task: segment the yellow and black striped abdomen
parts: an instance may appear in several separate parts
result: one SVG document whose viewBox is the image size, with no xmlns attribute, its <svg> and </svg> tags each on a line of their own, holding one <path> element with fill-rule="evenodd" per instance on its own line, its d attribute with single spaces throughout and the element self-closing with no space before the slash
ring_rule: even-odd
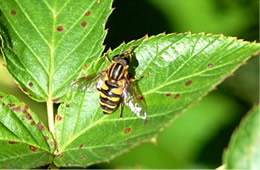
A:
<svg viewBox="0 0 260 170">
<path fill-rule="evenodd" d="M 116 110 L 120 101 L 123 89 L 123 83 L 121 81 L 117 81 L 117 83 L 113 83 L 109 82 L 107 75 L 105 79 L 103 82 L 100 92 L 100 105 L 102 109 L 105 114 L 110 114 Z"/>
</svg>

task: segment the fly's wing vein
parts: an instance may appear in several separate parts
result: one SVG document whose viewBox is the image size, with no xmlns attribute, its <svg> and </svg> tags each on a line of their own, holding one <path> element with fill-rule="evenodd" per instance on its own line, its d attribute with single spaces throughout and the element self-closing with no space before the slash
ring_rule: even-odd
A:
<svg viewBox="0 0 260 170">
<path fill-rule="evenodd" d="M 139 99 L 138 96 L 141 95 L 140 91 L 138 90 L 134 90 L 134 89 L 131 85 L 129 80 L 126 80 L 125 86 L 123 92 L 123 96 L 124 104 L 128 106 L 132 112 L 134 112 L 139 118 L 146 119 L 147 115 L 146 107 L 145 103 L 143 99 Z M 135 84 L 134 84 L 135 86 L 137 85 Z"/>
<path fill-rule="evenodd" d="M 84 92 L 91 92 L 96 88 L 101 88 L 103 80 L 105 76 L 106 71 L 102 71 L 102 72 L 90 75 L 83 77 L 80 78 L 75 80 L 71 83 L 71 87 L 70 89 L 71 91 Z"/>
</svg>

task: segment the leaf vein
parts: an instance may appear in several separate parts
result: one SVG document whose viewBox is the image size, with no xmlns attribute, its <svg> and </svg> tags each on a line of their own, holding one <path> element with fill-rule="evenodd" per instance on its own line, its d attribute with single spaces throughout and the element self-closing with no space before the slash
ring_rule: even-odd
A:
<svg viewBox="0 0 260 170">
<path fill-rule="evenodd" d="M 93 3 L 89 6 L 87 10 L 85 10 L 83 14 L 81 14 L 79 18 L 74 22 L 68 30 L 60 39 L 57 43 L 55 48 L 56 50 L 56 48 L 60 43 L 67 35 L 78 23 L 84 16 L 85 12 L 91 8 L 95 3 L 95 1 L 93 1 Z M 60 11 L 56 14 L 57 16 Z M 91 32 L 91 31 L 92 30 L 88 31 Z M 65 5 L 67 4 L 66 2 Z M 67 2 L 69 2 L 68 0 Z"/>
<path fill-rule="evenodd" d="M 19 7 L 24 15 L 25 15 L 29 22 L 33 27 L 36 31 L 46 44 L 50 49 L 51 47 L 47 40 L 46 39 L 39 30 L 33 22 L 28 15 L 24 10 L 20 3 L 16 0 L 15 1 L 16 3 Z"/>
<path fill-rule="evenodd" d="M 5 14 L 5 13 L 2 14 L 6 16 L 5 17 L 10 24 L 16 34 L 20 39 L 28 48 L 36 59 L 40 65 L 43 69 L 46 74 L 48 74 L 48 73 L 43 64 L 37 56 L 32 49 L 33 48 L 29 46 L 26 42 L 20 35 L 14 27 L 10 20 L 9 19 Z"/>
<path fill-rule="evenodd" d="M 89 32 L 83 36 L 83 38 L 79 41 L 77 45 L 75 46 L 74 47 L 62 60 L 55 70 L 54 73 L 55 74 L 63 64 L 70 55 L 76 50 L 87 37 L 95 27 L 98 21 L 101 17 L 103 15 L 99 15 L 101 16 L 97 19 L 95 24 L 93 24 L 93 26 Z M 96 46 L 91 47 L 93 48 Z"/>
</svg>

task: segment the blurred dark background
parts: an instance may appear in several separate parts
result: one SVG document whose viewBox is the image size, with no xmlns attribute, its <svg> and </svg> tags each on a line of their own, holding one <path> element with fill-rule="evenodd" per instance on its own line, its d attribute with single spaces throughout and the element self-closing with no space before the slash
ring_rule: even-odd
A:
<svg viewBox="0 0 260 170">
<path fill-rule="evenodd" d="M 216 91 L 212 92 L 199 103 L 192 107 L 184 113 L 169 127 L 164 130 L 158 138 L 156 145 L 148 143 L 137 147 L 130 152 L 126 153 L 110 162 L 96 165 L 89 168 L 199 168 L 215 168 L 221 165 L 223 149 L 227 146 L 232 133 L 239 123 L 241 119 L 254 104 L 259 103 L 259 55 L 250 59 L 247 64 L 243 66 L 219 86 Z M 226 0 L 115 0 L 113 7 L 116 8 L 110 17 L 106 26 L 109 30 L 105 43 L 108 47 L 115 48 L 124 41 L 128 42 L 132 40 L 142 38 L 145 34 L 152 35 L 164 32 L 168 33 L 192 31 L 194 33 L 200 32 L 213 33 L 217 34 L 222 33 L 227 36 L 233 36 L 250 41 L 259 41 L 259 0 L 238 0 L 234 1 Z M 33 110 L 38 110 L 42 119 L 46 122 L 46 111 L 45 104 L 40 104 L 32 101 L 20 92 L 2 65 L 3 61 L 1 57 L 0 74 L 4 81 L 0 80 L 0 91 L 7 92 L 13 94 L 30 105 Z"/>
</svg>

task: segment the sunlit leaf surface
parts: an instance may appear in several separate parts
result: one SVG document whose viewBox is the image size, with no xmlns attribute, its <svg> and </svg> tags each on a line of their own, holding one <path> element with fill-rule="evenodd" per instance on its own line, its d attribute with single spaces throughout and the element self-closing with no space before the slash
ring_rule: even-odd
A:
<svg viewBox="0 0 260 170">
<path fill-rule="evenodd" d="M 28 168 L 44 166 L 52 162 L 53 157 L 52 154 L 54 151 L 55 144 L 54 140 L 52 136 L 48 130 L 44 125 L 31 110 L 27 105 L 21 102 L 13 96 L 4 94 L 0 92 L 0 168 Z"/>
<path fill-rule="evenodd" d="M 148 115 L 146 121 L 137 117 L 125 105 L 124 110 L 123 119 L 119 119 L 119 109 L 111 115 L 104 115 L 99 105 L 99 94 L 97 90 L 92 93 L 74 92 L 69 92 L 64 102 L 59 108 L 55 124 L 59 155 L 54 159 L 56 166 L 87 166 L 95 163 L 109 160 L 118 155 L 128 150 L 138 144 L 145 141 L 152 141 L 157 133 L 161 130 L 182 111 L 193 102 L 199 100 L 204 96 L 218 84 L 231 74 L 252 55 L 259 52 L 259 44 L 247 42 L 230 37 L 225 37 L 222 35 L 211 35 L 184 33 L 186 34 L 162 34 L 148 38 L 148 37 L 122 45 L 116 49 L 107 53 L 110 58 L 116 55 L 127 51 L 131 48 L 133 54 L 136 59 L 131 65 L 130 71 L 137 77 L 149 73 L 150 75 L 145 77 L 137 83 L 142 93 L 139 100 L 145 100 L 147 105 Z M 104 56 L 89 65 L 83 74 L 91 74 L 103 70 L 107 68 L 107 61 Z"/>
<path fill-rule="evenodd" d="M 10 73 L 23 90 L 25 92 L 34 99 L 38 101 L 44 101 L 54 99 L 55 101 L 64 95 L 68 86 L 71 82 L 78 74 L 83 65 L 91 62 L 95 58 L 101 55 L 103 48 L 102 44 L 104 40 L 106 33 L 104 24 L 111 11 L 112 0 L 69 0 L 65 1 L 53 0 L 43 0 L 39 1 L 23 0 L 0 0 L 1 15 L 0 20 L 4 30 L 8 30 L 6 34 L 1 31 L 2 36 L 3 54 L 5 57 L 7 68 Z"/>
<path fill-rule="evenodd" d="M 259 106 L 255 107 L 254 107 L 242 121 L 238 128 L 233 134 L 227 150 L 224 155 L 224 165 L 225 163 L 227 169 L 256 169 L 254 170 L 260 169 L 259 161 L 260 159 L 260 147 L 259 143 L 260 137 L 260 111 Z"/>
</svg>

